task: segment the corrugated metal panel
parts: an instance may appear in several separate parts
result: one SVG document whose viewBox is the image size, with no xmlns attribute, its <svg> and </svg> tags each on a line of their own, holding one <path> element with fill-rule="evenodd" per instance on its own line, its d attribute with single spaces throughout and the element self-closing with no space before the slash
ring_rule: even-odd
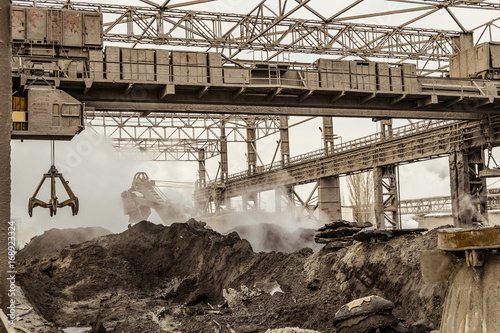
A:
<svg viewBox="0 0 500 333">
<path fill-rule="evenodd" d="M 496 68 L 496 69 L 500 68 L 500 44 L 498 43 L 490 43 L 490 47 L 491 63 L 492 68 Z"/>
<path fill-rule="evenodd" d="M 84 34 L 84 44 L 87 46 L 102 46 L 102 32 L 101 19 L 101 15 L 97 14 L 84 14 L 84 30 L 83 28 Z"/>
<path fill-rule="evenodd" d="M 172 51 L 172 57 L 171 57 L 173 68 L 173 81 L 177 83 L 188 83 L 187 55 L 186 52 Z"/>
<path fill-rule="evenodd" d="M 47 30 L 47 18 L 46 13 L 48 12 L 44 9 L 38 8 L 26 8 L 27 18 L 27 23 L 26 27 L 27 35 L 27 39 L 33 41 L 37 41 L 42 42 L 46 39 L 47 35 L 46 36 Z"/>
<path fill-rule="evenodd" d="M 210 66 L 209 71 L 209 75 L 210 83 L 219 84 L 223 83 L 222 68 L 222 60 L 221 55 L 222 54 L 210 52 L 212 53 L 208 53 L 209 65 Z"/>
<path fill-rule="evenodd" d="M 122 76 L 120 77 L 124 80 L 131 80 L 132 75 L 131 68 L 131 53 L 132 49 L 128 48 L 123 48 L 120 50 L 121 54 L 121 69 Z"/>
<path fill-rule="evenodd" d="M 89 62 L 90 78 L 96 80 L 102 80 L 103 78 L 103 53 L 99 50 L 90 50 L 89 53 Z"/>
<path fill-rule="evenodd" d="M 319 88 L 319 75 L 318 71 L 312 70 L 307 70 L 304 74 L 305 86 L 309 88 L 310 89 L 315 89 Z"/>
<path fill-rule="evenodd" d="M 155 65 L 154 67 L 155 59 L 155 51 L 153 50 L 145 50 L 146 68 L 146 80 L 149 81 L 154 81 L 155 79 Z"/>
<path fill-rule="evenodd" d="M 71 11 L 63 11 L 63 44 L 66 46 L 76 46 L 80 47 L 83 46 L 82 16 L 81 12 Z"/>
<path fill-rule="evenodd" d="M 475 74 L 475 73 L 487 70 L 490 68 L 490 48 L 488 42 L 483 44 L 479 45 L 472 50 L 473 54 L 472 55 L 466 54 L 470 56 L 474 55 L 475 59 L 471 59 L 476 63 L 474 67 L 474 71 L 473 72 L 472 67 L 468 67 L 468 74 Z M 471 63 L 468 58 L 468 64 L 472 64 Z"/>
<path fill-rule="evenodd" d="M 56 42 L 62 44 L 62 23 L 61 12 L 57 10 L 49 10 L 47 14 L 48 18 L 48 23 L 47 40 L 50 42 Z"/>
<path fill-rule="evenodd" d="M 402 85 L 401 68 L 399 67 L 391 67 L 390 70 L 391 87 L 391 91 L 402 92 Z"/>
<path fill-rule="evenodd" d="M 24 9 L 13 9 L 12 12 L 12 36 L 14 40 L 23 40 L 26 38 L 25 13 Z"/>
<path fill-rule="evenodd" d="M 245 69 L 235 68 L 224 68 L 224 83 L 231 84 L 242 84 L 249 83 L 250 81 L 250 77 L 249 70 Z"/>
<path fill-rule="evenodd" d="M 136 50 L 138 55 L 138 72 L 139 80 L 141 81 L 145 81 L 147 77 L 146 60 L 146 50 Z"/>
<path fill-rule="evenodd" d="M 390 89 L 389 64 L 385 63 L 377 63 L 376 65 L 377 77 L 378 80 L 377 85 L 377 90 L 384 91 L 389 91 Z"/>
<path fill-rule="evenodd" d="M 402 71 L 403 81 L 404 90 L 408 92 L 413 92 L 418 91 L 419 88 L 418 83 L 416 69 L 416 65 L 414 64 L 402 64 L 401 67 L 402 67 Z"/>
<path fill-rule="evenodd" d="M 120 80 L 120 48 L 107 46 L 105 50 L 106 72 L 106 79 L 114 81 L 116 80 Z"/>
<path fill-rule="evenodd" d="M 471 48 L 465 51 L 467 59 L 467 64 L 468 74 L 473 74 L 486 70 L 490 68 L 489 63 L 489 51 L 488 49 L 487 55 L 484 62 L 482 63 L 478 63 L 479 58 L 477 60 L 476 55 L 475 48 Z"/>
<path fill-rule="evenodd" d="M 156 78 L 158 82 L 169 82 L 170 80 L 170 52 L 167 50 L 156 50 L 156 70 L 157 76 Z"/>
</svg>

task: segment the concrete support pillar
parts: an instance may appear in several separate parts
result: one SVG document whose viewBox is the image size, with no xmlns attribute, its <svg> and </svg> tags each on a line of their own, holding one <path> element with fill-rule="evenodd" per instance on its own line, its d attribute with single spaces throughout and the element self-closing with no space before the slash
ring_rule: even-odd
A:
<svg viewBox="0 0 500 333">
<path fill-rule="evenodd" d="M 333 152 L 334 142 L 333 122 L 333 118 L 331 117 L 323 117 L 323 140 L 325 152 L 325 154 L 329 154 Z"/>
<path fill-rule="evenodd" d="M 0 83 L 0 149 L 2 156 L 0 159 L 0 260 L 0 303 L 1 309 L 5 312 L 10 300 L 8 296 L 8 285 L 7 280 L 9 268 L 8 265 L 8 231 L 10 217 L 11 213 L 10 209 L 11 201 L 11 163 L 10 134 L 12 127 L 12 107 L 11 103 L 12 87 L 10 61 L 12 55 L 10 42 L 11 40 L 11 0 L 0 0 L 0 60 L 0 72 L 2 76 Z"/>
<path fill-rule="evenodd" d="M 318 201 L 320 213 L 320 219 L 334 220 L 338 220 L 342 218 L 341 211 L 340 181 L 338 176 L 329 176 L 331 177 L 319 178 Z"/>
<path fill-rule="evenodd" d="M 198 184 L 200 188 L 202 188 L 206 187 L 206 176 L 205 157 L 205 151 L 203 148 L 199 150 L 198 155 Z"/>
<path fill-rule="evenodd" d="M 377 229 L 398 228 L 399 223 L 398 204 L 399 206 L 398 197 L 398 189 L 396 167 L 397 166 L 391 165 L 375 167 L 373 171 L 374 189 L 374 205 L 375 217 Z"/>
<path fill-rule="evenodd" d="M 221 182 L 226 182 L 228 178 L 228 149 L 226 131 L 225 124 L 224 121 L 221 125 L 220 130 L 220 143 L 221 165 L 221 174 L 220 178 Z"/>
<path fill-rule="evenodd" d="M 484 223 L 487 221 L 487 190 L 486 179 L 479 178 L 479 172 L 484 169 L 484 161 L 482 151 L 479 147 L 468 152 L 464 151 L 453 152 L 449 155 L 450 177 L 450 181 L 452 205 L 452 209 L 455 226 L 462 228 L 471 228 L 474 224 L 479 222 Z"/>
<path fill-rule="evenodd" d="M 246 133 L 247 131 L 247 157 L 248 169 L 249 175 L 252 175 L 256 173 L 257 156 L 256 149 L 256 131 L 255 122 L 250 120 L 247 124 Z"/>
<path fill-rule="evenodd" d="M 281 156 L 282 166 L 284 167 L 289 165 L 290 159 L 290 150 L 289 135 L 288 116 L 280 116 L 279 120 L 280 122 L 280 140 Z"/>
</svg>

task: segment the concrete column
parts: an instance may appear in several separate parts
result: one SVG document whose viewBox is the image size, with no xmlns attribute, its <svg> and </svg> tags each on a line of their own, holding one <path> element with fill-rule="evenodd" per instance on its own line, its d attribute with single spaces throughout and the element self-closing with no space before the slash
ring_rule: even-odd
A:
<svg viewBox="0 0 500 333">
<path fill-rule="evenodd" d="M 333 122 L 333 118 L 331 117 L 323 117 L 323 140 L 325 152 L 327 154 L 333 153 L 334 141 Z"/>
<path fill-rule="evenodd" d="M 341 211 L 340 181 L 338 176 L 329 176 L 331 177 L 320 178 L 319 182 L 318 195 L 319 201 L 318 201 L 320 213 L 320 218 L 325 218 L 329 220 L 338 220 L 342 218 Z"/>
<path fill-rule="evenodd" d="M 11 7 L 10 0 L 0 0 L 0 60 L 0 72 L 2 76 L 0 83 L 0 150 L 2 154 L 0 161 L 0 282 L 0 303 L 1 309 L 5 312 L 9 302 L 8 294 L 7 271 L 9 270 L 7 252 L 9 222 L 11 213 L 10 209 L 11 201 L 11 163 L 10 134 L 12 127 L 11 105 L 12 87 L 10 62 L 11 56 Z"/>
<path fill-rule="evenodd" d="M 281 157 L 282 165 L 283 167 L 289 165 L 290 159 L 290 154 L 289 133 L 288 120 L 288 116 L 280 116 L 279 120 L 280 122 L 280 139 Z"/>
<path fill-rule="evenodd" d="M 452 203 L 452 210 L 455 226 L 462 228 L 471 228 L 476 223 L 481 222 L 483 223 L 487 221 L 487 190 L 486 179 L 479 178 L 479 171 L 484 170 L 484 161 L 481 149 L 475 149 L 470 151 L 460 151 L 452 153 L 449 156 L 451 197 Z"/>
<path fill-rule="evenodd" d="M 392 228 L 397 228 L 399 224 L 399 220 L 398 207 L 399 203 L 398 198 L 398 189 L 396 169 L 396 165 L 388 165 L 374 168 L 373 174 L 374 186 L 374 205 L 375 217 L 377 229 L 386 229 L 387 225 L 387 221 Z"/>
<path fill-rule="evenodd" d="M 252 175 L 256 173 L 257 156 L 256 153 L 256 133 L 255 122 L 253 121 L 247 123 L 247 130 L 246 128 L 247 136 L 247 155 L 248 169 L 249 175 Z"/>
</svg>

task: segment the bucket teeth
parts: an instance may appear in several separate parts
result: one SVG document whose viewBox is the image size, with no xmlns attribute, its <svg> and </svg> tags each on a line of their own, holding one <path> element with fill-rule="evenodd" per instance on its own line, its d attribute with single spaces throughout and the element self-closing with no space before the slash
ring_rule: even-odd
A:
<svg viewBox="0 0 500 333">
<path fill-rule="evenodd" d="M 72 210 L 73 216 L 77 214 L 79 210 L 79 205 L 78 198 L 74 194 L 69 186 L 67 181 L 64 178 L 58 171 L 54 165 L 52 165 L 47 173 L 43 175 L 42 179 L 32 197 L 29 198 L 28 209 L 29 216 L 32 217 L 34 208 L 39 207 L 48 208 L 50 213 L 51 217 L 57 213 L 57 208 L 61 208 L 66 206 L 70 206 Z M 36 198 L 39 191 L 46 179 L 50 179 L 51 189 L 51 197 L 49 201 L 45 202 L 41 200 Z M 56 195 L 56 179 L 59 179 L 68 195 L 68 199 L 62 202 L 58 202 L 58 198 Z"/>
</svg>

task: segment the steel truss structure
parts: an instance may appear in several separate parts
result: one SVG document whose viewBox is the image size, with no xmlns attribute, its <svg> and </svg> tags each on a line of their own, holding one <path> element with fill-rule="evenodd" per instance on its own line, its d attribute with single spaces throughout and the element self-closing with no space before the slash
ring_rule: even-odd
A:
<svg viewBox="0 0 500 333">
<path fill-rule="evenodd" d="M 111 140 L 113 146 L 121 157 L 138 157 L 143 160 L 162 161 L 199 161 L 199 150 L 204 150 L 204 158 L 208 159 L 221 154 L 221 142 L 229 143 L 246 142 L 246 130 L 250 123 L 255 128 L 256 140 L 278 133 L 281 128 L 278 116 L 256 116 L 234 115 L 201 114 L 152 113 L 146 115 L 142 112 L 98 111 L 86 111 L 85 115 L 88 126 L 97 133 Z M 288 124 L 288 128 L 302 124 L 314 118 L 296 119 Z"/>
<path fill-rule="evenodd" d="M 175 5 L 169 5 L 167 0 L 162 6 L 149 0 L 141 0 L 146 6 L 132 6 L 96 3 L 71 2 L 70 6 L 75 9 L 103 12 L 110 20 L 104 23 L 103 37 L 106 42 L 117 42 L 137 44 L 145 44 L 196 47 L 223 53 L 229 59 L 238 58 L 244 50 L 261 51 L 265 55 L 258 60 L 271 60 L 283 53 L 287 54 L 294 53 L 331 55 L 341 58 L 348 56 L 356 56 L 366 60 L 370 58 L 380 58 L 391 59 L 395 61 L 422 60 L 421 70 L 425 70 L 430 61 L 436 61 L 438 69 L 446 68 L 450 55 L 460 47 L 452 41 L 464 31 L 455 31 L 427 28 L 416 28 L 410 25 L 420 19 L 441 10 L 447 10 L 456 19 L 448 7 L 471 5 L 464 2 L 452 1 L 423 4 L 413 7 L 390 11 L 349 16 L 343 15 L 364 0 L 358 0 L 346 6 L 343 2 L 334 13 L 324 16 L 319 9 L 314 9 L 312 0 L 279 1 L 263 0 L 247 14 L 220 13 L 179 9 L 179 7 L 207 2 L 211 0 L 188 1 Z M 418 17 L 395 26 L 379 25 L 359 22 L 360 20 L 414 12 Z M 68 2 L 60 0 L 14 0 L 14 6 L 33 6 L 34 1 L 40 7 L 59 7 L 68 6 Z M 457 19 L 458 26 L 462 27 Z"/>
<path fill-rule="evenodd" d="M 436 197 L 401 200 L 399 203 L 400 214 L 404 214 L 422 216 L 427 214 L 440 213 L 452 213 L 452 202 L 450 196 L 440 196 Z M 488 210 L 495 210 L 500 209 L 500 189 L 488 189 Z"/>
</svg>

